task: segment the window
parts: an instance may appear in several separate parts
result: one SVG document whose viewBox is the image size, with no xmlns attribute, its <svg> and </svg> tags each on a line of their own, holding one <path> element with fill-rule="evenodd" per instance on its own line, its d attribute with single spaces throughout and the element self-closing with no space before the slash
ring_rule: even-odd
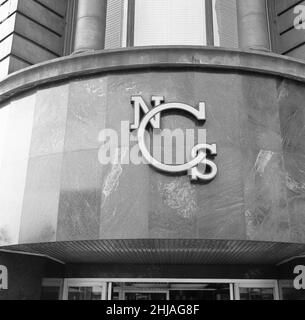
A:
<svg viewBox="0 0 305 320">
<path fill-rule="evenodd" d="M 213 26 L 213 0 L 125 0 L 127 3 L 127 12 L 125 15 L 125 24 L 126 28 L 127 46 L 141 46 L 164 45 L 214 45 Z"/>
<path fill-rule="evenodd" d="M 237 24 L 237 15 L 236 0 L 130 0 L 111 0 L 114 1 L 125 1 L 122 10 L 123 14 L 122 35 L 122 46 L 140 46 L 163 45 L 202 45 L 230 47 L 238 47 Z"/>
<path fill-rule="evenodd" d="M 207 45 L 206 35 L 205 0 L 135 0 L 135 19 L 134 44 L 135 46 L 158 45 Z"/>
<path fill-rule="evenodd" d="M 43 279 L 41 293 L 41 300 L 61 300 L 62 293 L 63 281 L 60 279 Z"/>
</svg>

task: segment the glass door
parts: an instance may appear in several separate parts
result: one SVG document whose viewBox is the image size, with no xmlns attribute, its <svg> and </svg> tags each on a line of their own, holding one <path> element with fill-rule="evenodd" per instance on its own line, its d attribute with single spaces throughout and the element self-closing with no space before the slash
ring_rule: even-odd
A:
<svg viewBox="0 0 305 320">
<path fill-rule="evenodd" d="M 63 281 L 62 279 L 43 279 L 41 291 L 41 295 L 40 299 L 43 300 L 61 300 L 62 297 Z"/>
<path fill-rule="evenodd" d="M 234 288 L 235 300 L 279 300 L 279 296 L 277 282 L 275 281 L 251 281 L 247 282 L 235 283 Z"/>
<path fill-rule="evenodd" d="M 198 283 L 196 284 L 172 284 L 170 287 L 170 294 L 169 298 L 173 301 L 178 300 L 198 300 L 204 301 L 227 300 L 231 300 L 230 293 L 230 284 L 214 283 Z"/>
<path fill-rule="evenodd" d="M 140 300 L 168 300 L 168 292 L 164 291 L 138 291 L 130 292 L 126 291 L 124 295 L 124 300 L 131 300 L 135 301 Z"/>
<path fill-rule="evenodd" d="M 190 283 L 152 282 L 114 282 L 112 285 L 112 291 L 109 300 L 173 300 L 171 301 L 180 300 L 228 300 L 233 299 L 233 285 L 229 283 L 202 283 L 198 282 Z"/>
<path fill-rule="evenodd" d="M 63 299 L 66 300 L 106 300 L 106 293 L 107 289 L 106 282 L 95 280 L 81 280 L 67 279 L 64 286 Z"/>
</svg>

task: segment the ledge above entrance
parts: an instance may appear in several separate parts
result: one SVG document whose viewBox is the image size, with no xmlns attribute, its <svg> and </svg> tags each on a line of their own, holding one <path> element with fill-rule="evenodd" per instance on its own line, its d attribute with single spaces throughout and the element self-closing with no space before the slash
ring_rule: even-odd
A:
<svg viewBox="0 0 305 320">
<path fill-rule="evenodd" d="M 9 251 L 19 253 L 24 252 L 46 256 L 60 261 L 64 263 L 94 263 L 109 264 L 113 263 L 136 264 L 203 264 L 207 265 L 218 264 L 234 264 L 238 265 L 253 264 L 258 264 L 275 265 L 288 260 L 305 254 L 305 244 L 293 244 L 270 242 L 246 241 L 224 240 L 214 240 L 160 239 L 156 240 L 150 239 L 140 239 L 138 240 L 99 240 L 62 242 L 30 244 L 2 247 L 0 251 Z"/>
</svg>

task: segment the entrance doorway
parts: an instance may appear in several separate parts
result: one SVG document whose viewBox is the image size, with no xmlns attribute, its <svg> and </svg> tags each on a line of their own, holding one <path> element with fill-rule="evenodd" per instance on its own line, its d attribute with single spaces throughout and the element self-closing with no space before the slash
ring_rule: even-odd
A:
<svg viewBox="0 0 305 320">
<path fill-rule="evenodd" d="M 234 286 L 235 296 L 235 300 L 279 300 L 279 294 L 278 287 L 276 281 L 248 281 L 250 282 L 245 281 L 247 282 L 236 283 Z"/>
<path fill-rule="evenodd" d="M 107 283 L 103 281 L 99 280 L 94 280 L 68 279 L 64 287 L 63 298 L 65 300 L 107 300 L 106 294 L 107 290 Z"/>
<path fill-rule="evenodd" d="M 204 300 L 208 301 L 215 300 L 279 300 L 279 294 L 278 285 L 276 280 L 255 280 L 199 279 L 71 279 L 59 280 L 55 282 L 48 279 L 43 280 L 42 299 L 49 299 L 53 297 L 65 300 L 169 300 L 173 301 L 178 300 Z"/>
<path fill-rule="evenodd" d="M 112 296 L 112 300 L 188 300 L 230 300 L 230 284 L 200 283 L 160 283 L 123 283 L 117 282 L 113 283 Z"/>
</svg>

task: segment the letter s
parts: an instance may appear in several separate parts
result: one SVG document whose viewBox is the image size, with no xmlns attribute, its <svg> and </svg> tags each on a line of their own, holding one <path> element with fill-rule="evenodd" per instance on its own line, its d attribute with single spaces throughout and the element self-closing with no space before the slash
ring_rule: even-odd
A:
<svg viewBox="0 0 305 320">
<path fill-rule="evenodd" d="M 218 170 L 217 165 L 212 161 L 208 159 L 211 157 L 215 157 L 217 154 L 217 149 L 216 144 L 208 145 L 210 144 L 200 144 L 196 146 L 195 146 L 192 151 L 192 156 L 194 159 L 197 153 L 197 152 L 205 150 L 205 158 L 204 159 L 201 163 L 201 164 L 205 165 L 205 168 L 209 168 L 208 173 L 206 172 L 203 173 L 199 172 L 198 167 L 195 167 L 191 169 L 189 175 L 190 173 L 191 179 L 192 181 L 201 180 L 207 182 L 211 181 L 212 180 L 216 177 Z M 209 154 L 206 152 L 207 151 L 209 151 Z"/>
</svg>

